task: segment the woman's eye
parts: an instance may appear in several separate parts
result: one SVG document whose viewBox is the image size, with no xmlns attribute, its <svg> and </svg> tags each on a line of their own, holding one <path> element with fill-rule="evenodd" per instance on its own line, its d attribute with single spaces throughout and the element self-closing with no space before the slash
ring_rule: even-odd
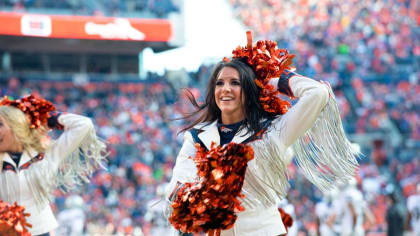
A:
<svg viewBox="0 0 420 236">
<path fill-rule="evenodd" d="M 238 81 L 232 81 L 231 84 L 234 85 L 240 85 L 240 82 Z"/>
<path fill-rule="evenodd" d="M 217 81 L 216 84 L 218 86 L 224 85 L 223 81 Z"/>
</svg>

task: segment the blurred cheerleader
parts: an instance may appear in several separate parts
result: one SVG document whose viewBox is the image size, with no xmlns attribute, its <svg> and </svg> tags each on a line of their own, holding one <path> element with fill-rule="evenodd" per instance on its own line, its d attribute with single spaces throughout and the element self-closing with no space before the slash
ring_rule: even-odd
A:
<svg viewBox="0 0 420 236">
<path fill-rule="evenodd" d="M 27 220 L 32 226 L 28 231 L 33 235 L 47 235 L 58 226 L 49 204 L 51 192 L 57 188 L 65 190 L 71 190 L 83 182 L 88 182 L 88 179 L 95 169 L 100 166 L 106 155 L 106 145 L 98 139 L 92 122 L 88 117 L 72 114 L 51 113 L 55 109 L 52 103 L 43 99 L 39 99 L 32 96 L 13 101 L 5 97 L 0 103 L 0 199 L 11 204 L 15 202 L 24 207 L 26 212 L 30 214 Z M 49 129 L 63 129 L 62 133 L 57 140 L 50 140 L 47 134 Z"/>
<path fill-rule="evenodd" d="M 288 151 L 292 149 L 298 164 L 307 178 L 322 190 L 329 190 L 338 180 L 345 181 L 355 174 L 357 151 L 354 150 L 344 134 L 336 102 L 331 88 L 327 85 L 290 71 L 290 67 L 293 55 L 288 54 L 286 50 L 278 49 L 274 41 L 259 41 L 253 47 L 251 33 L 248 32 L 248 45 L 233 50 L 233 60 L 225 59 L 216 66 L 208 83 L 206 99 L 203 104 L 198 104 L 193 96 L 188 97 L 197 110 L 187 118 L 199 117 L 185 128 L 184 142 L 176 161 L 171 182 L 168 188 L 168 195 L 172 210 L 169 220 L 174 227 L 184 232 L 205 232 L 209 235 L 237 236 L 273 236 L 287 234 L 276 204 L 277 198 L 285 198 L 289 186 L 287 173 Z M 290 104 L 278 97 L 279 93 L 300 100 L 288 111 Z"/>
</svg>

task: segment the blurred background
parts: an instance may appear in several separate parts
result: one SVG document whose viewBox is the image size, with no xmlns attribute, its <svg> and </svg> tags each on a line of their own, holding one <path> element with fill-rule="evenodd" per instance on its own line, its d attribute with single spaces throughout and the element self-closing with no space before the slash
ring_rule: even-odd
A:
<svg viewBox="0 0 420 236">
<path fill-rule="evenodd" d="M 394 203 L 387 196 L 394 196 L 404 217 L 408 216 L 407 199 L 417 194 L 416 186 L 420 181 L 420 87 L 418 83 L 420 75 L 420 2 L 413 0 L 213 0 L 0 0 L 0 96 L 8 95 L 15 98 L 32 93 L 53 101 L 58 110 L 82 114 L 92 118 L 100 136 L 108 142 L 110 151 L 108 171 L 97 171 L 89 184 L 70 194 L 56 191 L 53 206 L 61 225 L 55 235 L 169 235 L 168 225 L 162 213 L 161 196 L 165 183 L 169 181 L 176 156 L 182 144 L 182 136 L 176 134 L 184 124 L 180 121 L 171 121 L 190 109 L 181 96 L 181 88 L 190 88 L 197 97 L 202 97 L 207 80 L 214 64 L 246 41 L 245 30 L 252 29 L 255 40 L 264 39 L 276 40 L 280 48 L 286 48 L 296 55 L 294 63 L 298 73 L 315 79 L 328 81 L 332 86 L 338 101 L 342 119 L 349 138 L 364 153 L 354 187 L 363 195 L 356 203 L 365 206 L 374 215 L 375 223 L 365 224 L 366 235 L 386 235 L 392 217 L 386 217 Z M 326 198 L 299 173 L 299 169 L 293 163 L 289 166 L 291 189 L 287 198 L 295 219 L 296 235 L 316 235 L 320 219 L 316 205 Z M 412 219 L 420 220 L 420 199 L 417 207 L 418 215 L 410 215 Z"/>
</svg>

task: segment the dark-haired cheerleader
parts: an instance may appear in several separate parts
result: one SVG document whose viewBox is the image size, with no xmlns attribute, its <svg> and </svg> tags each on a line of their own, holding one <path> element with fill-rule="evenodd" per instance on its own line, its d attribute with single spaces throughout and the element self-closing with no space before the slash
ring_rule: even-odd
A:
<svg viewBox="0 0 420 236">
<path fill-rule="evenodd" d="M 292 72 L 290 67 L 293 57 L 286 50 L 278 49 L 274 41 L 258 41 L 253 47 L 251 35 L 248 32 L 248 46 L 234 49 L 232 60 L 225 59 L 216 66 L 209 80 L 205 102 L 199 105 L 191 94 L 190 100 L 197 110 L 184 118 L 196 118 L 185 130 L 184 142 L 176 161 L 168 191 L 172 211 L 169 220 L 175 228 L 184 232 L 205 232 L 209 235 L 271 236 L 287 234 L 275 200 L 285 197 L 289 187 L 287 171 L 288 158 L 287 153 L 292 149 L 298 164 L 306 177 L 322 190 L 330 189 L 338 181 L 345 181 L 354 175 L 357 165 L 356 152 L 345 137 L 334 95 L 329 85 Z M 279 98 L 279 93 L 299 100 L 293 107 L 286 101 Z"/>
</svg>

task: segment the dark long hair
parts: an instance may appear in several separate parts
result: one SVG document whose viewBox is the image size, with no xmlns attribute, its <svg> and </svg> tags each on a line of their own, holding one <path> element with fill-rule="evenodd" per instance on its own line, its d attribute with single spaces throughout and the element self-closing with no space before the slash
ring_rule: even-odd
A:
<svg viewBox="0 0 420 236">
<path fill-rule="evenodd" d="M 192 123 L 188 125 L 179 132 L 182 132 L 191 129 L 196 125 L 203 122 L 213 122 L 221 118 L 221 111 L 218 107 L 215 100 L 215 87 L 217 78 L 221 70 L 226 67 L 230 67 L 235 69 L 239 72 L 241 89 L 241 96 L 244 96 L 244 104 L 242 104 L 245 112 L 245 127 L 247 127 L 250 132 L 256 133 L 262 129 L 261 120 L 265 118 L 274 118 L 268 112 L 264 111 L 259 102 L 259 89 L 254 81 L 255 77 L 255 74 L 252 68 L 248 65 L 244 59 L 234 59 L 229 62 L 219 62 L 214 68 L 209 80 L 206 92 L 206 96 L 205 103 L 200 105 L 196 100 L 192 93 L 187 89 L 185 90 L 187 97 L 195 109 L 193 112 L 189 113 L 180 119 L 189 119 L 198 115 L 198 118 L 194 119 Z"/>
</svg>

